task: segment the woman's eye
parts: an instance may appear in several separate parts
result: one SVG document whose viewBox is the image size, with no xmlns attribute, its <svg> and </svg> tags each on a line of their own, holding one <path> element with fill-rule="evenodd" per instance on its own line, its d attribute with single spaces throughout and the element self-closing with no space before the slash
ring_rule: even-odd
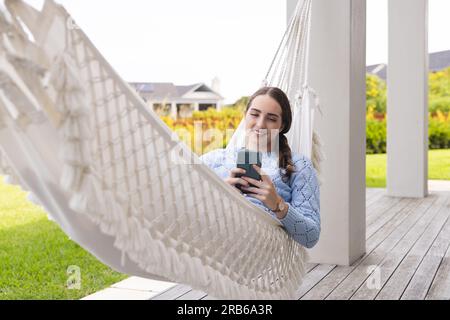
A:
<svg viewBox="0 0 450 320">
<path fill-rule="evenodd" d="M 268 119 L 271 121 L 276 122 L 276 119 Z"/>
<path fill-rule="evenodd" d="M 251 116 L 256 116 L 257 118 L 258 114 L 251 114 Z"/>
</svg>

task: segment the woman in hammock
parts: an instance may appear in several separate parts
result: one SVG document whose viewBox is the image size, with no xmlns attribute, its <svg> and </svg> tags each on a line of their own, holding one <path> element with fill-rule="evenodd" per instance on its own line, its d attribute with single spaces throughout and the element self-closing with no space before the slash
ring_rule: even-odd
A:
<svg viewBox="0 0 450 320">
<path fill-rule="evenodd" d="M 255 170 L 261 175 L 262 180 L 258 181 L 245 175 L 245 170 L 236 167 L 236 160 L 238 148 L 217 149 L 202 155 L 200 159 L 230 185 L 238 187 L 245 191 L 244 195 L 248 200 L 261 207 L 281 222 L 288 234 L 292 236 L 296 241 L 307 248 L 311 248 L 318 242 L 320 233 L 320 192 L 316 172 L 309 158 L 292 153 L 285 135 L 290 129 L 292 121 L 291 107 L 287 96 L 281 89 L 274 87 L 263 87 L 253 94 L 248 102 L 245 114 L 246 144 L 247 149 L 258 151 L 262 153 L 262 168 L 254 165 Z M 238 174 L 244 174 L 241 178 Z"/>
</svg>

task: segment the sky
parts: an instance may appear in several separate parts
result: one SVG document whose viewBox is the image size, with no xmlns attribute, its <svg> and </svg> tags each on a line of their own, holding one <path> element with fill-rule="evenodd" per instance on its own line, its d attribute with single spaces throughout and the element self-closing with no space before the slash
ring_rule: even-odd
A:
<svg viewBox="0 0 450 320">
<path fill-rule="evenodd" d="M 120 75 L 128 82 L 172 82 L 178 85 L 188 85 L 201 82 L 209 85 L 216 76 L 220 81 L 220 93 L 225 99 L 225 103 L 233 103 L 242 96 L 251 95 L 259 86 L 269 66 L 286 26 L 286 0 L 124 0 L 120 1 L 102 0 L 55 0 L 63 4 L 75 20 Z M 367 65 L 387 62 L 387 0 L 367 0 Z M 450 49 L 450 20 L 447 15 L 450 10 L 450 0 L 429 0 L 429 51 L 434 52 Z M 44 0 L 25 0 L 40 9 Z"/>
</svg>

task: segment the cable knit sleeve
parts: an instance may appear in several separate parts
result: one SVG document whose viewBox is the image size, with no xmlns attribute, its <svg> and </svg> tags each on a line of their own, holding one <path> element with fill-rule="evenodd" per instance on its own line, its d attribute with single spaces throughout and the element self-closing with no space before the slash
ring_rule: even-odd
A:
<svg viewBox="0 0 450 320">
<path fill-rule="evenodd" d="M 215 149 L 200 156 L 199 158 L 202 162 L 202 163 L 206 165 L 214 171 L 217 175 L 223 179 L 229 175 L 229 171 L 224 167 L 224 155 L 225 149 Z"/>
<path fill-rule="evenodd" d="M 320 192 L 316 172 L 310 160 L 302 156 L 298 161 L 294 162 L 296 170 L 291 177 L 291 189 L 292 194 L 291 203 L 288 203 L 289 208 L 286 217 L 280 220 L 288 233 L 293 237 L 295 241 L 308 248 L 315 246 L 319 239 L 321 229 L 320 222 Z"/>
<path fill-rule="evenodd" d="M 200 156 L 199 159 L 206 165 L 212 169 L 213 169 L 221 163 L 218 161 L 218 157 L 220 154 L 220 149 L 215 149 Z"/>
</svg>

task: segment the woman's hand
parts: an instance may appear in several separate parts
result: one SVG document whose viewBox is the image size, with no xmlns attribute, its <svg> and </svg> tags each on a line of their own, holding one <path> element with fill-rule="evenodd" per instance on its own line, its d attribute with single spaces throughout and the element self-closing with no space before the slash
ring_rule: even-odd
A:
<svg viewBox="0 0 450 320">
<path fill-rule="evenodd" d="M 249 183 L 243 179 L 235 176 L 238 174 L 245 174 L 245 169 L 238 168 L 234 168 L 230 170 L 230 175 L 228 178 L 224 179 L 225 182 L 231 185 L 236 187 L 237 184 L 239 184 L 243 186 L 249 186 Z"/>
<path fill-rule="evenodd" d="M 277 205 L 280 198 L 270 177 L 263 172 L 257 165 L 253 165 L 256 171 L 260 174 L 262 181 L 259 181 L 249 177 L 243 177 L 241 178 L 247 181 L 255 187 L 242 187 L 242 190 L 248 191 L 253 193 L 246 194 L 249 196 L 258 199 L 264 203 L 268 208 L 272 210 L 276 210 Z"/>
</svg>

